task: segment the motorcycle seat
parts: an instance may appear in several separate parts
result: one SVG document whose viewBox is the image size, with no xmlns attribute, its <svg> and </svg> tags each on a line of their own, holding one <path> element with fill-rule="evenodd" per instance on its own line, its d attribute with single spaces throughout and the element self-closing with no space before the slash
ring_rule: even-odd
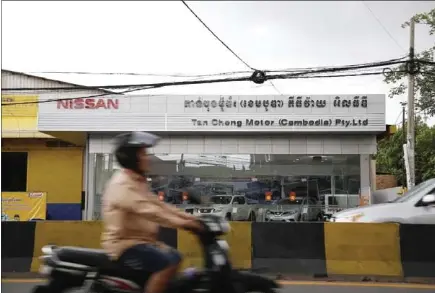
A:
<svg viewBox="0 0 435 293">
<path fill-rule="evenodd" d="M 97 267 L 108 266 L 111 264 L 111 260 L 105 251 L 100 249 L 94 249 L 75 247 L 60 247 L 56 249 L 56 254 L 59 259 L 64 262 L 68 262 L 73 263 L 80 264 L 93 267 Z"/>
</svg>

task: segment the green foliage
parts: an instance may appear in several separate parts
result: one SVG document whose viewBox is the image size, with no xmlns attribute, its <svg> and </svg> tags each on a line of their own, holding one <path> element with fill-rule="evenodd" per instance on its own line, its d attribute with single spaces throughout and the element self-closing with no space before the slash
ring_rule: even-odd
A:
<svg viewBox="0 0 435 293">
<path fill-rule="evenodd" d="M 403 128 L 399 128 L 395 134 L 384 139 L 378 143 L 378 152 L 376 156 L 377 172 L 383 173 L 387 173 L 395 175 L 400 185 L 406 185 L 406 175 L 404 166 L 403 153 L 404 133 Z M 435 178 L 435 126 L 430 127 L 420 119 L 416 119 L 416 126 L 415 163 L 416 171 L 416 184 L 431 178 Z"/>
<path fill-rule="evenodd" d="M 435 116 L 435 64 L 426 64 L 420 63 L 420 73 L 415 76 L 415 93 L 417 98 L 416 103 L 416 107 L 419 112 L 424 112 L 431 117 Z M 406 64 L 401 64 L 390 74 L 385 77 L 384 81 L 388 84 L 394 84 L 395 86 L 390 90 L 389 97 L 391 98 L 406 93 L 407 89 L 407 84 L 405 79 L 406 75 Z M 435 35 L 435 9 L 433 9 L 427 13 L 416 14 L 413 18 L 417 24 L 423 24 L 429 26 L 429 35 Z M 434 46 L 416 55 L 416 58 L 422 60 L 430 62 L 434 62 L 435 50 L 435 44 Z M 409 22 L 405 22 L 401 27 L 405 28 L 409 27 Z"/>
</svg>

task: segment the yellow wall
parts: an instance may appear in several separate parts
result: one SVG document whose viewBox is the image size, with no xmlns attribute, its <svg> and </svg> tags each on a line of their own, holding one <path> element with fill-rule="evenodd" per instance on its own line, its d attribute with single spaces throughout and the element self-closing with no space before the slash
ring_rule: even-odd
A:
<svg viewBox="0 0 435 293">
<path fill-rule="evenodd" d="M 36 103 L 38 100 L 38 96 L 32 95 L 2 95 L 2 104 L 6 104 L 0 108 L 2 108 L 2 138 L 48 138 L 51 136 L 37 131 L 37 122 L 38 104 Z M 17 105 L 13 103 L 24 103 L 27 102 L 32 102 L 29 104 L 25 104 Z"/>
<path fill-rule="evenodd" d="M 28 139 L 2 139 L 2 151 L 19 151 L 28 152 L 27 187 L 27 191 L 40 191 L 47 192 L 47 203 L 81 203 L 81 196 L 83 180 L 83 148 L 77 147 L 61 147 L 49 148 L 44 145 L 46 140 Z"/>
</svg>

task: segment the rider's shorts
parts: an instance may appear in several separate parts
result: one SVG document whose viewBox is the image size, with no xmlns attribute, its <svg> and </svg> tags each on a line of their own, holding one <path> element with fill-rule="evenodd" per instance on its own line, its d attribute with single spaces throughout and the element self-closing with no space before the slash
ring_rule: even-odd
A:
<svg viewBox="0 0 435 293">
<path fill-rule="evenodd" d="M 171 266 L 179 264 L 181 262 L 182 258 L 178 251 L 170 247 L 163 247 L 152 244 L 139 244 L 129 248 L 122 253 L 118 260 L 121 265 L 127 268 L 151 274 L 157 272 L 161 271 Z"/>
</svg>

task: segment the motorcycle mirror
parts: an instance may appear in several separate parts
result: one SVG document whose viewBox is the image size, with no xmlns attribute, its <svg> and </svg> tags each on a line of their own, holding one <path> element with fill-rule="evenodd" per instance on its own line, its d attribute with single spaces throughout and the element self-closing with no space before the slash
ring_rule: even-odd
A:
<svg viewBox="0 0 435 293">
<path fill-rule="evenodd" d="M 200 193 L 196 189 L 192 188 L 187 188 L 185 191 L 187 194 L 188 199 L 191 204 L 202 204 L 202 199 Z"/>
</svg>

